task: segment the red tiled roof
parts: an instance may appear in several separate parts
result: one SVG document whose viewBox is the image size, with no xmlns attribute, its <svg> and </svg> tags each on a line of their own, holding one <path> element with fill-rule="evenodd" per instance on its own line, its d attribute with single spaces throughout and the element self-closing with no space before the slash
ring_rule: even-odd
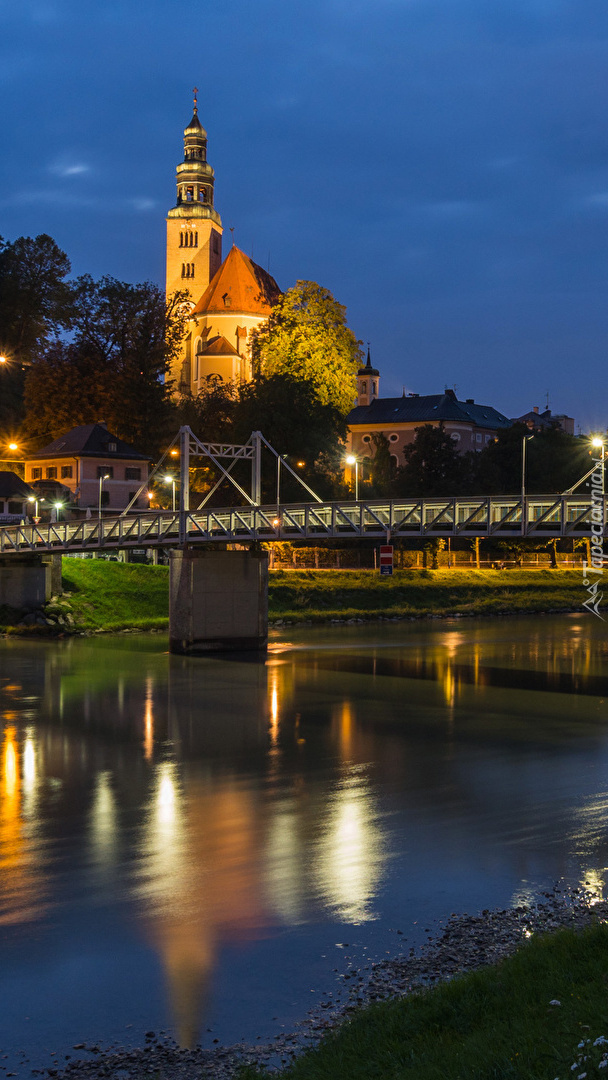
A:
<svg viewBox="0 0 608 1080">
<path fill-rule="evenodd" d="M 254 262 L 234 245 L 220 268 L 214 276 L 191 314 L 224 313 L 230 312 L 268 316 L 274 303 L 278 300 L 281 292 L 276 282 L 268 272 Z"/>
</svg>

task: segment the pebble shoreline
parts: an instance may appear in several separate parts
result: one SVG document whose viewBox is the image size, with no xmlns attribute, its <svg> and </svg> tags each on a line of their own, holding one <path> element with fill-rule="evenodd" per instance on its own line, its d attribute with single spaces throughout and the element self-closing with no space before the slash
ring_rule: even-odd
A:
<svg viewBox="0 0 608 1080">
<path fill-rule="evenodd" d="M 485 910 L 477 915 L 453 914 L 439 926 L 437 938 L 404 955 L 358 967 L 351 965 L 342 977 L 342 997 L 333 990 L 310 1011 L 294 1032 L 278 1034 L 270 1043 L 245 1044 L 185 1050 L 156 1032 L 146 1032 L 144 1047 L 132 1049 L 116 1046 L 103 1049 L 96 1045 L 79 1044 L 72 1049 L 90 1054 L 88 1059 L 71 1060 L 68 1065 L 32 1070 L 35 1075 L 63 1080 L 135 1080 L 147 1076 L 168 1080 L 190 1080 L 194 1074 L 204 1080 L 231 1080 L 240 1066 L 253 1062 L 272 1071 L 280 1069 L 305 1049 L 318 1042 L 326 1032 L 347 1020 L 353 1011 L 369 1003 L 407 994 L 449 979 L 459 974 L 492 964 L 513 953 L 533 934 L 548 933 L 563 927 L 581 929 L 598 920 L 608 922 L 608 901 L 600 900 L 583 889 L 556 886 L 553 890 L 544 892 L 534 901 L 504 910 Z"/>
</svg>

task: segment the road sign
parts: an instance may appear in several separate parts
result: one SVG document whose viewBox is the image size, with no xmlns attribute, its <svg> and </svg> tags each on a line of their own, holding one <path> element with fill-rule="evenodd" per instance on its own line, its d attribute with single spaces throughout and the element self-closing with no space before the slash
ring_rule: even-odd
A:
<svg viewBox="0 0 608 1080">
<path fill-rule="evenodd" d="M 380 545 L 380 572 L 381 576 L 392 576 L 393 570 L 393 545 Z"/>
</svg>

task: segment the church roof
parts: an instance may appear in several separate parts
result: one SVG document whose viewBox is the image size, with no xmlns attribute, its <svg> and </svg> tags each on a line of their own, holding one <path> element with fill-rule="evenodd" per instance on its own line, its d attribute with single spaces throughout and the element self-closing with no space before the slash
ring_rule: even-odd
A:
<svg viewBox="0 0 608 1080">
<path fill-rule="evenodd" d="M 273 277 L 234 245 L 228 255 L 214 276 L 192 312 L 192 315 L 230 312 L 268 316 L 273 305 L 281 295 L 281 291 Z"/>
<path fill-rule="evenodd" d="M 131 446 L 110 433 L 104 423 L 97 423 L 78 426 L 59 437 L 36 453 L 28 455 L 27 461 L 44 458 L 74 456 L 108 457 L 120 459 L 133 459 L 150 460 L 136 450 Z M 113 451 L 108 448 L 110 444 L 116 447 Z"/>
<path fill-rule="evenodd" d="M 210 340 L 206 347 L 196 355 L 209 357 L 214 356 L 237 356 L 241 355 L 237 351 L 224 336 L 218 335 Z"/>
<path fill-rule="evenodd" d="M 346 423 L 350 426 L 357 425 L 413 423 L 421 424 L 440 421 L 453 421 L 471 424 L 486 429 L 497 429 L 511 426 L 512 421 L 492 407 L 477 404 L 473 401 L 459 401 L 453 391 L 449 390 L 443 394 L 376 399 L 366 406 L 357 406 L 346 416 Z"/>
</svg>

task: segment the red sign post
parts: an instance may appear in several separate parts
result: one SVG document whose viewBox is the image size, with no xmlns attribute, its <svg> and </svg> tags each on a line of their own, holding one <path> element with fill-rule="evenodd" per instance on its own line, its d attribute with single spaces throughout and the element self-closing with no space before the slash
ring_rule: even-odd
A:
<svg viewBox="0 0 608 1080">
<path fill-rule="evenodd" d="M 380 545 L 380 572 L 381 576 L 392 576 L 393 570 L 393 545 Z"/>
</svg>

